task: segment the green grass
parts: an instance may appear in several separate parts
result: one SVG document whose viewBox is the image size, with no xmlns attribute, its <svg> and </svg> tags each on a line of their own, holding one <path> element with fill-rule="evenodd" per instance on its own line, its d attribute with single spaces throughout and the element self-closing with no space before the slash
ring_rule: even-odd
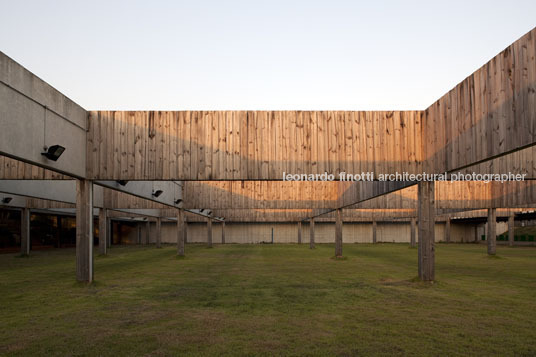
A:
<svg viewBox="0 0 536 357">
<path fill-rule="evenodd" d="M 207 249 L 203 246 L 188 244 L 186 258 L 177 260 L 174 247 L 113 247 L 109 256 L 95 258 L 95 284 L 76 284 L 74 250 L 36 251 L 23 260 L 13 255 L 0 255 L 0 354 L 5 355 L 196 355 L 445 355 L 536 355 L 536 248 L 498 247 L 499 260 L 487 258 L 485 245 L 436 245 L 436 284 L 424 284 L 416 279 L 417 251 L 403 244 L 344 245 L 345 260 L 333 260 L 334 245 L 318 245 L 314 251 L 306 245 L 228 245 Z"/>
</svg>

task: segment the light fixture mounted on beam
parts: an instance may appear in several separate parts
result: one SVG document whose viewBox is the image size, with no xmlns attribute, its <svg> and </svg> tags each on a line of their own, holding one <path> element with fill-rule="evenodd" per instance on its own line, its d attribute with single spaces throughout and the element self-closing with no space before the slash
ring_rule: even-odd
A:
<svg viewBox="0 0 536 357">
<path fill-rule="evenodd" d="M 3 198 L 2 199 L 2 203 L 4 204 L 8 204 L 12 201 L 12 197 L 5 197 Z"/>
<path fill-rule="evenodd" d="M 155 197 L 159 197 L 163 192 L 162 190 L 156 190 L 152 192 L 152 195 Z"/>
<path fill-rule="evenodd" d="M 183 200 L 180 198 L 178 199 L 177 199 L 173 202 L 177 205 L 180 204 Z"/>
<path fill-rule="evenodd" d="M 53 161 L 57 161 L 60 156 L 62 155 L 66 148 L 60 145 L 51 145 L 53 146 L 43 148 L 46 150 L 40 154 L 44 156 L 48 159 Z"/>
<path fill-rule="evenodd" d="M 125 185 L 129 182 L 126 180 L 116 180 L 116 183 L 122 186 L 127 186 Z"/>
</svg>

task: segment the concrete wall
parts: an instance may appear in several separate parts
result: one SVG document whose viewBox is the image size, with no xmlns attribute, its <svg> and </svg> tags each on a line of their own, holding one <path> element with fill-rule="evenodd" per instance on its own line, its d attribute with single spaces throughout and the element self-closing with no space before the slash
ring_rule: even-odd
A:
<svg viewBox="0 0 536 357">
<path fill-rule="evenodd" d="M 254 243 L 271 242 L 272 227 L 274 234 L 274 243 L 297 243 L 297 223 L 226 223 L 226 243 Z M 410 224 L 405 222 L 394 223 L 378 222 L 377 229 L 377 242 L 410 243 Z M 372 223 L 343 223 L 343 243 L 372 243 Z M 473 242 L 475 235 L 475 226 L 471 225 L 451 223 L 451 242 Z M 335 223 L 316 222 L 315 227 L 315 243 L 334 243 Z M 188 243 L 205 243 L 207 239 L 206 223 L 188 223 L 187 236 Z M 162 223 L 162 243 L 176 244 L 176 223 Z M 444 242 L 445 223 L 437 223 L 435 227 L 436 242 Z M 221 243 L 221 224 L 213 222 L 213 243 Z M 308 244 L 309 238 L 309 224 L 302 224 L 302 243 Z M 151 223 L 150 243 L 155 243 L 155 224 Z M 141 227 L 142 241 L 145 236 L 145 222 Z M 130 233 L 137 235 L 137 231 Z M 136 241 L 134 235 L 131 240 Z"/>
</svg>

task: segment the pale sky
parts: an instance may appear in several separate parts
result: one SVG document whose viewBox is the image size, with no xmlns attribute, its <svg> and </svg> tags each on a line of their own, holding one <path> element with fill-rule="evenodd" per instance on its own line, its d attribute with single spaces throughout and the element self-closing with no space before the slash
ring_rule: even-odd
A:
<svg viewBox="0 0 536 357">
<path fill-rule="evenodd" d="M 147 110 L 230 109 L 273 110 L 345 110 L 424 109 L 510 44 L 536 26 L 536 1 L 372 1 L 252 1 L 72 1 L 48 1 L 0 0 L 0 50 L 46 81 L 86 109 Z"/>
</svg>

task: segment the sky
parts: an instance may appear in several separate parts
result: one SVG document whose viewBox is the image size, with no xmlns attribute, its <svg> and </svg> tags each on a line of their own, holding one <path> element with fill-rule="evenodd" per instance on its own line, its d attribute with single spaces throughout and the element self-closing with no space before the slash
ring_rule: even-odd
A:
<svg viewBox="0 0 536 357">
<path fill-rule="evenodd" d="M 313 1 L 232 1 L 138 1 L 90 0 L 46 1 L 0 0 L 0 50 L 88 110 L 414 110 L 423 110 L 513 42 L 536 26 L 536 1 L 455 1 Z"/>
</svg>

